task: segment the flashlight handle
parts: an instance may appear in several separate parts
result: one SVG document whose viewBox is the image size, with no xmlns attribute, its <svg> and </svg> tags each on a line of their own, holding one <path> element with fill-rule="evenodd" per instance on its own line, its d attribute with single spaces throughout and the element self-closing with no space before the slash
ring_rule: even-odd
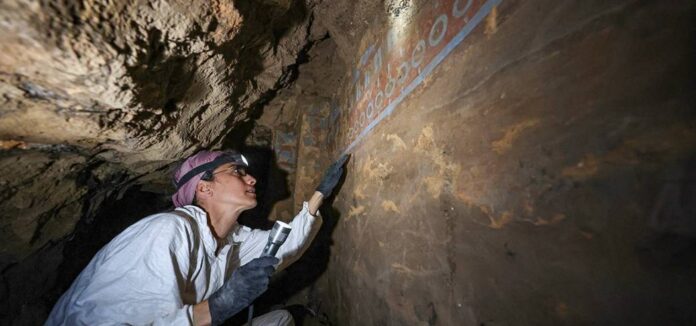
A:
<svg viewBox="0 0 696 326">
<path fill-rule="evenodd" d="M 268 242 L 265 247 L 263 251 L 261 256 L 263 257 L 266 256 L 275 256 L 277 252 L 280 247 L 280 244 L 275 243 L 271 242 Z"/>
<path fill-rule="evenodd" d="M 262 252 L 261 257 L 268 256 L 275 256 L 277 252 L 280 247 L 286 240 L 287 236 L 291 229 L 289 225 L 277 221 L 273 228 L 269 234 L 269 238 L 265 247 Z M 247 325 L 251 326 L 253 325 L 252 318 L 253 320 L 254 307 L 253 303 L 249 306 L 247 320 L 248 320 Z"/>
<path fill-rule="evenodd" d="M 268 237 L 267 243 L 262 252 L 262 256 L 275 256 L 279 248 L 286 240 L 288 235 L 291 231 L 291 226 L 285 223 L 277 220 L 273 227 L 270 231 Z"/>
</svg>

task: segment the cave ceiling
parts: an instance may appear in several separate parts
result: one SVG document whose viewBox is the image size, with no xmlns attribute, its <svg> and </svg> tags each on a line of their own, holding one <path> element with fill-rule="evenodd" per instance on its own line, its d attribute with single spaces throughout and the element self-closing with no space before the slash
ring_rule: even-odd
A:
<svg viewBox="0 0 696 326">
<path fill-rule="evenodd" d="M 271 131 L 278 124 L 291 124 L 307 101 L 317 98 L 329 100 L 347 71 L 344 62 L 352 61 L 368 22 L 382 4 L 369 1 L 272 0 L 262 1 L 197 0 L 175 1 L 152 0 L 130 1 L 87 0 L 77 1 L 13 0 L 0 2 L 0 126 L 0 212 L 0 267 L 23 258 L 49 243 L 70 234 L 80 219 L 89 221 L 103 201 L 135 184 L 144 185 L 165 194 L 172 191 L 167 175 L 175 162 L 203 148 L 227 148 L 242 145 L 259 123 Z"/>
<path fill-rule="evenodd" d="M 299 52 L 311 41 L 310 30 L 311 18 L 304 3 L 258 3 L 263 5 L 222 1 L 73 1 L 15 2 L 4 2 L 0 13 L 5 31 L 0 37 L 0 91 L 3 95 L 0 122 L 0 139 L 31 144 L 69 145 L 111 161 L 121 162 L 133 169 L 148 173 L 146 162 L 171 161 L 201 148 L 218 145 L 228 130 L 248 119 L 252 109 L 272 91 L 285 86 Z"/>
</svg>

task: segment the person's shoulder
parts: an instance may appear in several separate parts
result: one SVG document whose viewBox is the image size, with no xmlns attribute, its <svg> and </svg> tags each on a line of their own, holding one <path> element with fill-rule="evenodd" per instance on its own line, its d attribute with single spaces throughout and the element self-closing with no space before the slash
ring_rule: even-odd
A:
<svg viewBox="0 0 696 326">
<path fill-rule="evenodd" d="M 270 231 L 271 230 L 255 229 L 239 224 L 229 233 L 227 238 L 229 242 L 236 243 L 246 243 L 251 241 L 255 243 L 260 241 L 262 242 L 266 240 Z"/>
<path fill-rule="evenodd" d="M 184 216 L 171 211 L 150 215 L 137 223 L 142 225 L 137 229 L 132 231 L 139 233 L 138 237 L 144 237 L 148 238 L 152 245 L 156 245 L 165 244 L 173 250 L 184 250 L 190 247 L 194 247 L 196 242 L 200 240 L 200 236 L 193 224 L 195 222 Z"/>
<path fill-rule="evenodd" d="M 170 212 L 162 212 L 145 217 L 127 228 L 108 243 L 100 252 L 104 259 L 113 259 L 109 257 L 121 257 L 125 253 L 134 257 L 139 253 L 170 248 L 185 247 L 185 244 L 189 243 L 190 232 L 188 230 L 187 222 L 181 217 Z"/>
<path fill-rule="evenodd" d="M 191 224 L 188 219 L 173 211 L 168 211 L 155 214 L 145 217 L 132 226 L 132 228 L 143 230 L 155 230 L 159 233 L 166 232 L 178 233 L 178 232 L 191 229 Z"/>
</svg>

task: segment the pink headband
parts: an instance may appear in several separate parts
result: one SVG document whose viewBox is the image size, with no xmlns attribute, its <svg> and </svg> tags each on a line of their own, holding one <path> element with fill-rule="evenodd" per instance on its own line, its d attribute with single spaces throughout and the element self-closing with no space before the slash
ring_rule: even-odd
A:
<svg viewBox="0 0 696 326">
<path fill-rule="evenodd" d="M 176 193 L 172 196 L 172 200 L 176 208 L 192 204 L 194 199 L 197 185 L 205 171 L 202 171 L 198 173 L 183 184 L 179 185 L 178 181 L 190 171 L 201 165 L 211 162 L 225 153 L 220 151 L 207 151 L 203 150 L 193 155 L 184 161 L 174 174 L 174 178 L 175 182 L 178 186 Z"/>
</svg>

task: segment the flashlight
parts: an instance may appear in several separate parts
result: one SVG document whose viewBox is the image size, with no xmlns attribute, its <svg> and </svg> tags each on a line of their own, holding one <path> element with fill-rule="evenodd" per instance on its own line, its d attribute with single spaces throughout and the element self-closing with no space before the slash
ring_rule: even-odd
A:
<svg viewBox="0 0 696 326">
<path fill-rule="evenodd" d="M 290 225 L 281 221 L 276 221 L 273 227 L 269 233 L 269 235 L 266 246 L 264 248 L 261 256 L 275 256 L 275 255 L 282 244 L 286 241 L 287 237 L 290 232 L 292 228 Z M 253 315 L 254 307 L 253 303 L 249 306 L 248 313 L 248 320 L 247 325 L 252 326 L 253 324 Z"/>
<path fill-rule="evenodd" d="M 287 237 L 290 232 L 292 228 L 290 225 L 281 221 L 276 221 L 271 231 L 270 231 L 267 243 L 262 253 L 262 256 L 275 256 L 280 246 L 286 241 Z"/>
</svg>

